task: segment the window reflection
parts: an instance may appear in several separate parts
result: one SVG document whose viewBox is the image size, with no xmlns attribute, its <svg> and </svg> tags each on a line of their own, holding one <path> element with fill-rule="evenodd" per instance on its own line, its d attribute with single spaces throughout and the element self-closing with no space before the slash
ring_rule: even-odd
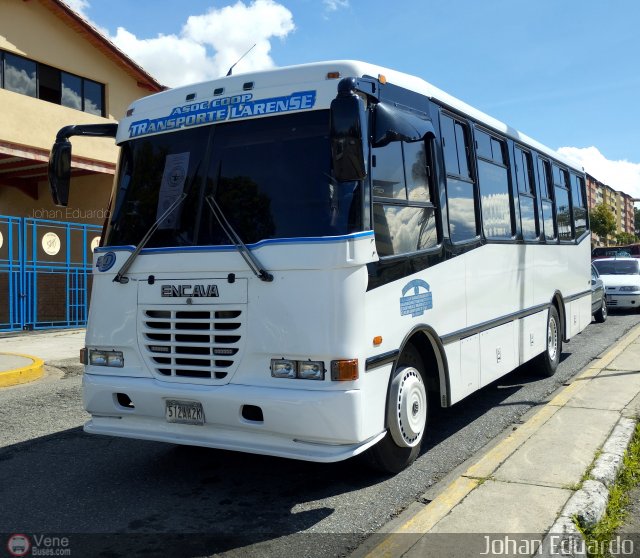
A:
<svg viewBox="0 0 640 558">
<path fill-rule="evenodd" d="M 376 231 L 376 246 L 380 257 L 409 253 L 434 247 L 437 245 L 436 223 L 433 208 L 414 207 L 374 204 L 374 227 Z"/>
<path fill-rule="evenodd" d="M 36 63 L 32 61 L 6 53 L 5 56 L 5 89 L 28 96 L 36 97 Z"/>
</svg>

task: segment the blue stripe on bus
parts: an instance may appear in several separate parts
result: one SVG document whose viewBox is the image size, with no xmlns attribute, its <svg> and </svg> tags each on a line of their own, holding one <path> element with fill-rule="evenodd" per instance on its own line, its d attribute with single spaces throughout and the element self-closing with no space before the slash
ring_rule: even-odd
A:
<svg viewBox="0 0 640 558">
<path fill-rule="evenodd" d="M 348 235 L 329 237 L 307 237 L 293 238 L 271 239 L 262 240 L 256 243 L 247 245 L 248 248 L 255 249 L 267 245 L 287 244 L 324 243 L 335 243 L 358 238 L 373 237 L 373 231 L 366 231 Z M 226 251 L 237 251 L 236 247 L 232 245 L 226 245 L 222 246 L 191 246 L 146 248 L 142 249 L 141 254 L 180 252 Z M 125 245 L 121 246 L 105 246 L 94 249 L 96 253 L 121 250 L 128 251 L 134 251 L 136 247 L 132 245 Z"/>
</svg>

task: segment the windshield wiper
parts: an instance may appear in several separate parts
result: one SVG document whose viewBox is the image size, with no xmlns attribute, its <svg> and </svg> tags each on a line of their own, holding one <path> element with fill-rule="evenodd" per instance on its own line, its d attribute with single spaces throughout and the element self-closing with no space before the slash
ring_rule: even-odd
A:
<svg viewBox="0 0 640 558">
<path fill-rule="evenodd" d="M 261 280 L 267 282 L 273 281 L 273 275 L 266 271 L 255 256 L 251 252 L 227 220 L 212 194 L 208 194 L 205 199 L 220 226 L 231 242 L 235 246 L 254 274 Z"/>
<path fill-rule="evenodd" d="M 129 279 L 124 276 L 127 272 L 140 252 L 144 247 L 162 222 L 180 205 L 182 201 L 186 198 L 187 194 L 183 192 L 152 225 L 134 250 L 124 263 L 117 273 L 113 280 L 122 284 L 128 283 Z"/>
</svg>

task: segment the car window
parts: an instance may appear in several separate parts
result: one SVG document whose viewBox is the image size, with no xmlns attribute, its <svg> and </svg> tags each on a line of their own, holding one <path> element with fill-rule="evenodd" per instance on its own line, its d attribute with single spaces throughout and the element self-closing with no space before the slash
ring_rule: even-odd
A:
<svg viewBox="0 0 640 558">
<path fill-rule="evenodd" d="M 601 275 L 633 275 L 640 274 L 639 267 L 639 263 L 636 261 L 597 261 L 593 264 Z"/>
</svg>

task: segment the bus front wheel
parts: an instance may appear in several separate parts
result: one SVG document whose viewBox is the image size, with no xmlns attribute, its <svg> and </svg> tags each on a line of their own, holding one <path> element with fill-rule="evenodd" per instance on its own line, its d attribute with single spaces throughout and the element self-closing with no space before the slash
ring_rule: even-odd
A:
<svg viewBox="0 0 640 558">
<path fill-rule="evenodd" d="M 407 345 L 399 360 L 390 383 L 388 396 L 386 417 L 387 435 L 367 452 L 370 464 L 375 468 L 386 473 L 398 473 L 411 464 L 419 454 L 424 433 L 427 425 L 428 409 L 428 395 L 423 373 L 424 368 L 419 352 L 411 345 Z"/>
</svg>

